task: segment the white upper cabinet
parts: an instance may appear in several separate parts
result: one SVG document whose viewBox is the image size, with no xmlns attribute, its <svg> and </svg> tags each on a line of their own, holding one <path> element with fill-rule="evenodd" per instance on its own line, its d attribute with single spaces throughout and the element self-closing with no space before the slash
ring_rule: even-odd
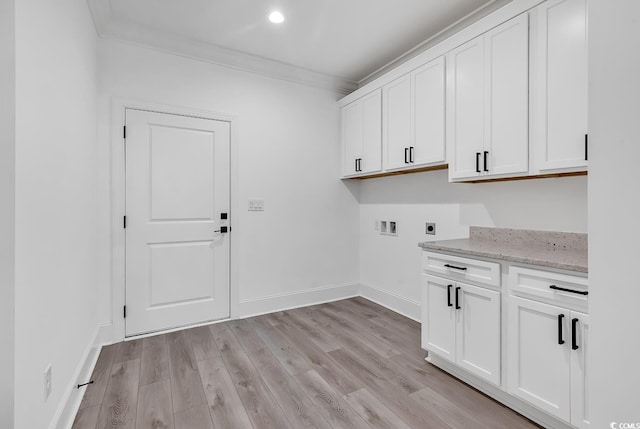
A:
<svg viewBox="0 0 640 429">
<path fill-rule="evenodd" d="M 381 138 L 381 91 L 377 90 L 342 108 L 343 156 L 343 177 L 355 177 L 378 172 L 382 169 Z"/>
<path fill-rule="evenodd" d="M 480 180 L 488 178 L 513 176 L 527 174 L 529 170 L 528 152 L 529 88 L 528 14 L 524 13 L 451 51 L 447 56 L 447 148 L 449 155 L 449 180 Z"/>
<path fill-rule="evenodd" d="M 383 89 L 383 128 L 384 170 L 407 169 L 441 164 L 445 164 L 445 79 L 444 58 L 440 57 L 386 85 Z"/>
<path fill-rule="evenodd" d="M 587 104 L 587 4 L 586 0 L 550 0 L 535 8 L 531 13 L 532 21 L 532 140 L 535 174 L 544 174 L 587 170 Z"/>
</svg>

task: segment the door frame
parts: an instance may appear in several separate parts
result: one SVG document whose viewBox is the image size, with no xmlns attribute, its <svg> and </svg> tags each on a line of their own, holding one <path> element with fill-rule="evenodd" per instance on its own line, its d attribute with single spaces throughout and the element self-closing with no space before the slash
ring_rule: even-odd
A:
<svg viewBox="0 0 640 429">
<path fill-rule="evenodd" d="M 238 156 L 239 152 L 238 123 L 237 115 L 156 103 L 117 98 L 113 98 L 111 102 L 110 148 L 111 158 L 111 257 L 112 341 L 117 342 L 125 340 L 126 336 L 123 308 L 125 304 L 126 264 L 125 252 L 126 248 L 126 237 L 123 225 L 123 216 L 125 216 L 126 200 L 125 151 L 123 131 L 126 109 L 132 109 L 228 122 L 230 126 L 230 210 L 231 214 L 230 225 L 239 230 L 239 222 L 233 218 L 239 213 L 238 186 Z M 230 238 L 230 278 L 229 286 L 230 314 L 229 319 L 237 319 L 239 313 L 238 250 L 237 241 Z"/>
</svg>

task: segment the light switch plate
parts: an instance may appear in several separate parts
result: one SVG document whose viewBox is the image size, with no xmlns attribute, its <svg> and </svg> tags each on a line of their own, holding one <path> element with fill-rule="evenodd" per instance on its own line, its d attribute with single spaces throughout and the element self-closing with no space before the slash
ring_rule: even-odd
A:
<svg viewBox="0 0 640 429">
<path fill-rule="evenodd" d="M 264 211 L 264 199 L 249 199 L 248 206 L 248 210 L 251 211 Z"/>
</svg>

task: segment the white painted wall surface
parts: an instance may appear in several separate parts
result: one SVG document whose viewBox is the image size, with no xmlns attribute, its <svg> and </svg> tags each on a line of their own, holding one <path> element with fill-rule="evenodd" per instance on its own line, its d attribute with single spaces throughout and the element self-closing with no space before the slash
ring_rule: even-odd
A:
<svg viewBox="0 0 640 429">
<path fill-rule="evenodd" d="M 85 0 L 46 1 L 42 0 L 21 0 L 16 2 L 16 138 L 15 312 L 15 427 L 19 429 L 46 428 L 57 413 L 74 381 L 73 375 L 83 362 L 85 352 L 91 344 L 98 322 L 96 310 L 96 168 L 96 34 Z M 43 383 L 45 367 L 52 363 L 53 392 L 45 404 Z"/>
<path fill-rule="evenodd" d="M 365 295 L 377 299 L 387 298 L 382 302 L 419 320 L 421 249 L 417 246 L 418 242 L 468 237 L 469 226 L 482 226 L 579 232 L 587 232 L 587 180 L 585 176 L 476 184 L 448 183 L 446 170 L 363 180 L 360 191 L 360 270 L 362 283 L 378 291 L 365 290 Z M 384 219 L 398 221 L 398 237 L 381 235 L 374 229 L 375 221 Z M 425 234 L 425 222 L 435 222 L 437 235 L 433 236 Z"/>
<path fill-rule="evenodd" d="M 608 428 L 612 422 L 640 424 L 640 370 L 638 364 L 640 353 L 640 319 L 639 315 L 640 293 L 638 278 L 640 199 L 638 169 L 640 153 L 640 3 L 634 0 L 589 0 L 589 115 L 590 139 L 589 214 L 590 339 L 591 347 L 591 413 L 593 428 Z"/>
<path fill-rule="evenodd" d="M 14 236 L 15 192 L 14 194 L 15 172 L 15 47 L 14 29 L 15 17 L 14 0 L 0 0 L 0 343 L 2 347 L 0 354 L 0 428 L 13 428 L 14 355 L 14 305 L 15 301 L 14 264 L 14 253 L 15 247 Z"/>
<path fill-rule="evenodd" d="M 239 213 L 233 214 L 232 246 L 239 248 L 239 292 L 241 312 L 270 311 L 291 302 L 296 293 L 304 302 L 303 294 L 315 289 L 358 282 L 358 204 L 356 198 L 338 178 L 340 173 L 339 111 L 334 93 L 113 41 L 101 40 L 99 44 L 99 177 L 100 219 L 100 268 L 101 290 L 99 295 L 101 321 L 111 321 L 111 247 L 110 132 L 120 133 L 121 129 L 111 130 L 111 103 L 113 97 L 238 115 L 238 156 L 239 160 L 238 183 Z M 248 198 L 265 198 L 265 212 L 247 212 Z"/>
</svg>

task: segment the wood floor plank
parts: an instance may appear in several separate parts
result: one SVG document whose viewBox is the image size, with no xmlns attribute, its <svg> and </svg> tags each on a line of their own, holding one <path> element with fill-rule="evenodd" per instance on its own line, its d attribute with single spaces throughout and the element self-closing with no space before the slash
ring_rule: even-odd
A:
<svg viewBox="0 0 640 429">
<path fill-rule="evenodd" d="M 390 410 L 396 414 L 407 424 L 412 427 L 421 428 L 426 427 L 430 428 L 447 427 L 446 422 L 442 421 L 428 410 L 424 408 L 409 396 L 407 392 L 401 388 L 380 378 L 377 374 L 371 372 L 371 370 L 361 363 L 361 361 L 349 351 L 344 349 L 339 349 L 329 353 L 344 367 L 352 374 L 363 382 L 367 390 L 386 405 Z"/>
<path fill-rule="evenodd" d="M 376 398 L 364 388 L 350 394 L 343 396 L 350 405 L 371 427 L 379 429 L 410 429 L 399 417 L 390 410 L 380 401 Z"/>
<path fill-rule="evenodd" d="M 248 321 L 265 343 L 267 346 L 280 362 L 290 375 L 296 375 L 311 369 L 308 363 L 275 328 L 267 323 L 266 321 L 251 317 Z"/>
<path fill-rule="evenodd" d="M 140 385 L 143 386 L 161 381 L 168 380 L 170 376 L 169 367 L 169 355 L 166 335 L 159 335 L 143 339 L 142 345 L 141 364 L 141 372 Z"/>
<path fill-rule="evenodd" d="M 208 359 L 212 359 L 220 355 L 210 330 L 208 326 L 202 326 L 189 329 L 186 331 L 191 343 L 195 359 L 198 361 Z"/>
<path fill-rule="evenodd" d="M 78 410 L 71 429 L 94 429 L 96 428 L 99 415 L 101 407 L 101 405 L 95 405 L 93 406 L 89 406 Z"/>
<path fill-rule="evenodd" d="M 140 387 L 139 391 L 136 424 L 136 429 L 174 429 L 174 419 L 171 395 L 171 384 L 169 379 Z"/>
<path fill-rule="evenodd" d="M 176 429 L 213 429 L 212 419 L 209 413 L 209 408 L 205 405 L 202 405 L 195 407 L 175 413 L 175 425 Z"/>
<path fill-rule="evenodd" d="M 334 389 L 333 390 L 319 374 L 312 370 L 295 376 L 294 378 L 309 397 L 313 398 L 318 406 L 318 409 L 329 423 L 335 428 L 370 428 L 367 424 Z"/>
<path fill-rule="evenodd" d="M 140 359 L 136 360 L 126 360 L 122 362 L 113 364 L 111 368 L 110 378 L 104 400 L 99 414 L 97 428 L 100 429 L 135 429 L 137 407 L 138 391 L 138 386 L 140 371 Z"/>
<path fill-rule="evenodd" d="M 277 359 L 269 349 L 262 349 L 251 355 L 251 358 L 266 385 L 274 398 L 284 412 L 290 423 L 296 428 L 322 428 L 331 429 L 331 427 L 327 422 L 317 411 L 313 402 L 296 383 L 281 365 Z"/>
<path fill-rule="evenodd" d="M 349 302 L 358 306 L 362 309 L 363 313 L 365 312 L 372 311 L 379 316 L 386 317 L 395 320 L 415 329 L 420 330 L 421 326 L 420 322 L 407 318 L 407 317 L 393 311 L 363 297 L 356 297 L 348 300 Z"/>
<path fill-rule="evenodd" d="M 314 370 L 332 387 L 343 395 L 359 389 L 363 386 L 357 379 L 349 374 L 329 355 L 317 347 L 305 337 L 305 333 L 296 329 L 294 326 L 286 324 L 276 327 L 289 341 L 309 363 Z"/>
<path fill-rule="evenodd" d="M 79 409 L 81 410 L 88 407 L 91 407 L 102 404 L 110 376 L 111 372 L 111 368 L 116 351 L 119 346 L 118 344 L 114 344 L 102 347 L 92 374 L 90 379 L 94 382 L 88 385 L 85 390 Z"/>
<path fill-rule="evenodd" d="M 209 325 L 217 346 L 224 361 L 226 367 L 232 379 L 236 385 L 244 381 L 256 378 L 259 376 L 252 363 L 244 350 L 229 327 L 228 323 Z"/>
<path fill-rule="evenodd" d="M 116 353 L 114 357 L 114 363 L 120 363 L 125 361 L 130 360 L 140 359 L 142 351 L 142 339 L 135 339 L 137 340 L 124 341 L 119 344 Z"/>
<path fill-rule="evenodd" d="M 172 399 L 174 414 L 207 403 L 201 382 L 197 363 L 185 331 L 178 331 L 167 335 L 170 363 L 170 376 L 172 391 Z"/>
<path fill-rule="evenodd" d="M 210 360 L 204 360 L 198 362 L 202 382 L 209 407 L 209 411 L 215 428 L 251 428 L 251 423 L 247 413 L 221 357 Z"/>
<path fill-rule="evenodd" d="M 257 378 L 242 381 L 236 384 L 236 388 L 248 414 L 254 428 L 257 429 L 286 428 L 297 429 L 289 423 L 282 410 L 272 397 L 267 388 L 259 377 Z"/>
<path fill-rule="evenodd" d="M 236 320 L 228 323 L 229 327 L 248 355 L 250 355 L 262 349 L 268 347 L 247 320 Z"/>
<path fill-rule="evenodd" d="M 343 315 L 328 307 L 317 311 L 326 316 L 334 322 L 325 329 L 335 329 L 332 333 L 333 336 L 340 339 L 342 344 L 345 344 L 344 339 L 349 339 L 348 342 L 353 343 L 352 339 L 368 347 L 383 358 L 387 358 L 401 354 L 401 352 L 395 349 L 390 345 L 375 337 L 365 330 L 350 323 Z"/>
<path fill-rule="evenodd" d="M 322 326 L 315 326 L 309 323 L 301 313 L 294 311 L 288 311 L 283 317 L 284 323 L 280 325 L 292 325 L 306 334 L 309 340 L 319 347 L 322 351 L 326 352 L 340 348 L 342 346 L 333 337 L 325 332 Z"/>
</svg>

